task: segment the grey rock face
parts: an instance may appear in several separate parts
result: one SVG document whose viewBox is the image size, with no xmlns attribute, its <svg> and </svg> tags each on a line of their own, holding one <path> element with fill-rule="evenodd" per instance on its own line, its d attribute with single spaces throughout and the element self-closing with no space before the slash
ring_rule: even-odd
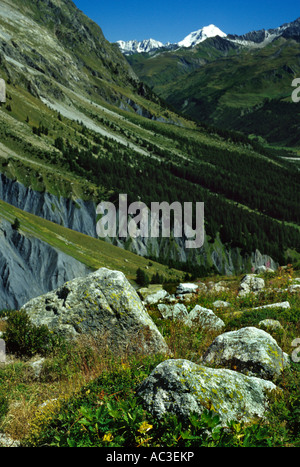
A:
<svg viewBox="0 0 300 467">
<path fill-rule="evenodd" d="M 122 248 L 126 248 L 130 251 L 141 256 L 153 256 L 157 258 L 162 257 L 182 262 L 190 261 L 203 266 L 214 266 L 222 274 L 230 275 L 239 273 L 248 269 L 250 263 L 254 268 L 269 263 L 274 270 L 279 266 L 270 257 L 262 254 L 257 250 L 250 255 L 242 256 L 238 248 L 227 249 L 218 238 L 212 245 L 205 240 L 204 246 L 200 249 L 185 249 L 185 239 L 175 237 L 175 243 L 170 244 L 169 238 L 152 238 L 149 234 L 147 237 L 127 238 L 123 240 L 116 238 L 107 240 Z M 4 174 L 0 174 L 0 199 L 5 201 L 21 209 L 39 216 L 51 221 L 93 237 L 97 237 L 96 226 L 96 204 L 92 201 L 74 200 L 55 196 L 47 192 L 38 192 L 26 187 L 17 181 L 9 179 Z"/>
<path fill-rule="evenodd" d="M 147 379 L 146 378 L 137 390 L 137 395 L 141 400 L 145 408 L 159 419 L 169 412 L 174 413 L 181 417 L 186 418 L 193 413 L 200 414 L 209 407 L 219 413 L 221 424 L 225 425 L 231 420 L 241 419 L 246 422 L 255 421 L 264 417 L 268 401 L 266 391 L 276 390 L 274 383 L 254 377 L 250 377 L 228 369 L 213 369 L 185 360 L 167 360 L 157 366 Z"/>
<path fill-rule="evenodd" d="M 139 297 L 122 272 L 102 268 L 86 277 L 78 278 L 68 282 L 59 288 L 42 296 L 35 298 L 22 307 L 27 313 L 34 324 L 39 325 L 46 324 L 50 330 L 71 340 L 83 334 L 94 336 L 100 344 L 105 345 L 114 352 L 167 353 L 168 348 L 162 336 L 146 311 Z"/>
<path fill-rule="evenodd" d="M 71 257 L 55 249 L 49 245 L 35 238 L 25 236 L 13 229 L 8 222 L 1 220 L 0 229 L 0 309 L 18 309 L 29 300 L 61 285 L 68 280 L 73 279 L 78 276 L 83 276 L 90 272 L 85 265 Z"/>
<path fill-rule="evenodd" d="M 96 208 L 93 202 L 89 201 L 85 202 L 79 199 L 75 201 L 64 198 L 59 198 L 47 192 L 41 192 L 35 191 L 30 188 L 26 188 L 23 184 L 8 178 L 4 175 L 0 173 L 0 199 L 25 211 L 39 216 L 58 224 L 93 237 L 97 237 L 96 230 Z"/>
<path fill-rule="evenodd" d="M 257 376 L 264 379 L 272 380 L 280 375 L 283 370 L 289 363 L 289 356 L 282 351 L 273 337 L 263 330 L 253 327 L 246 327 L 238 330 L 224 333 L 218 336 L 204 354 L 203 359 L 203 364 L 222 366 L 226 368 L 234 369 L 239 372 L 252 376 Z"/>
</svg>

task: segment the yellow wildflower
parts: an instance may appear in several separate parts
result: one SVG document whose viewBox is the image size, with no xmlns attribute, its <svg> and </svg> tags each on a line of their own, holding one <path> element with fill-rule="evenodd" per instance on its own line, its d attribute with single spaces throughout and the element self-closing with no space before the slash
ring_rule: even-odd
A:
<svg viewBox="0 0 300 467">
<path fill-rule="evenodd" d="M 154 427 L 148 423 L 146 421 L 144 422 L 143 422 L 138 430 L 139 432 L 143 434 L 152 429 Z"/>
<path fill-rule="evenodd" d="M 109 432 L 110 433 L 106 433 L 103 437 L 103 441 L 107 442 L 111 442 L 113 439 L 113 435 Z"/>
</svg>

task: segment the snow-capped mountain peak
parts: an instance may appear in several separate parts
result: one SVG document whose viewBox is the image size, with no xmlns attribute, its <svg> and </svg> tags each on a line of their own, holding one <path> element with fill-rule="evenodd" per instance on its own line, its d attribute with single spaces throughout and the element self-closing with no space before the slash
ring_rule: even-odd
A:
<svg viewBox="0 0 300 467">
<path fill-rule="evenodd" d="M 198 30 L 191 33 L 182 40 L 183 41 L 178 42 L 178 46 L 181 47 L 193 47 L 202 42 L 208 38 L 218 36 L 222 37 L 226 37 L 227 35 L 217 27 L 215 25 L 211 24 L 211 25 L 203 27 L 203 28 Z"/>
</svg>

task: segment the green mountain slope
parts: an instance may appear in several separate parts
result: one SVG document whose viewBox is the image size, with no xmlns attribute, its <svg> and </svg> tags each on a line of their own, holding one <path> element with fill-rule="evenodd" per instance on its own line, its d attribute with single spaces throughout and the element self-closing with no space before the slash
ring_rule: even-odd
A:
<svg viewBox="0 0 300 467">
<path fill-rule="evenodd" d="M 284 144 L 288 146 L 299 146 L 299 134 L 297 127 L 300 109 L 291 99 L 293 79 L 300 75 L 300 41 L 281 37 L 264 47 L 256 48 L 238 45 L 224 39 L 208 40 L 194 48 L 161 53 L 154 57 L 146 54 L 141 58 L 133 55 L 126 58 L 143 81 L 152 87 L 154 91 L 179 112 L 198 121 L 217 126 L 224 129 L 241 131 L 245 133 L 258 135 L 273 143 Z M 228 43 L 227 48 L 220 48 L 220 43 Z"/>
</svg>

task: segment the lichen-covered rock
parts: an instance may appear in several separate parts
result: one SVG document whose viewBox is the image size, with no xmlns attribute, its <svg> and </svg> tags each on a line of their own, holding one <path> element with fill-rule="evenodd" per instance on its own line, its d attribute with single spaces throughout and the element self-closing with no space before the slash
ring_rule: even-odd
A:
<svg viewBox="0 0 300 467">
<path fill-rule="evenodd" d="M 212 281 L 211 280 L 208 284 L 208 289 L 210 293 L 217 293 L 221 292 L 228 291 L 227 283 L 224 281 L 220 281 L 216 283 L 215 283 Z"/>
<path fill-rule="evenodd" d="M 226 324 L 218 317 L 214 314 L 212 310 L 197 305 L 189 312 L 184 304 L 178 303 L 174 305 L 160 304 L 159 303 L 158 308 L 162 315 L 166 319 L 181 320 L 185 325 L 190 326 L 197 324 L 207 330 L 221 330 Z"/>
<path fill-rule="evenodd" d="M 300 293 L 300 284 L 293 284 L 288 287 L 288 292 L 293 293 Z"/>
<path fill-rule="evenodd" d="M 279 330 L 284 328 L 278 320 L 270 319 L 264 319 L 266 320 L 261 320 L 258 324 L 259 327 L 266 330 Z"/>
<path fill-rule="evenodd" d="M 158 308 L 162 315 L 165 319 L 171 318 L 172 319 L 183 319 L 183 318 L 188 316 L 188 312 L 186 306 L 183 304 L 178 303 L 174 305 L 160 304 L 159 303 Z"/>
<path fill-rule="evenodd" d="M 188 324 L 198 323 L 202 327 L 207 330 L 221 330 L 226 324 L 211 310 L 206 308 L 199 305 L 196 305 L 189 313 L 185 321 Z"/>
<path fill-rule="evenodd" d="M 283 370 L 289 363 L 289 356 L 281 350 L 276 341 L 272 336 L 263 330 L 255 327 L 246 327 L 235 331 L 227 332 L 217 336 L 205 353 L 202 360 L 204 364 L 211 365 L 221 366 L 232 369 L 245 374 L 257 376 L 264 379 L 272 380 L 280 375 Z"/>
<path fill-rule="evenodd" d="M 0 433 L 0 447 L 20 447 L 20 443 L 21 444 L 19 440 L 16 440 L 3 433 Z"/>
<path fill-rule="evenodd" d="M 164 290 L 162 285 L 160 284 L 151 284 L 147 287 L 145 287 L 138 289 L 138 293 L 140 297 L 141 297 L 145 304 L 156 304 L 162 300 L 163 300 L 168 296 L 168 292 Z"/>
<path fill-rule="evenodd" d="M 62 287 L 30 301 L 22 307 L 35 325 L 47 325 L 49 329 L 69 339 L 75 338 L 82 334 L 94 336 L 103 344 L 105 344 L 113 351 L 119 352 L 124 351 L 133 351 L 143 353 L 168 353 L 168 348 L 162 336 L 148 314 L 138 295 L 122 272 L 102 268 L 97 271 L 85 277 L 78 278 L 65 283 Z"/>
<path fill-rule="evenodd" d="M 137 394 L 146 409 L 159 419 L 169 412 L 174 413 L 185 419 L 193 413 L 201 414 L 206 409 L 214 410 L 219 414 L 221 424 L 225 426 L 229 421 L 238 419 L 247 422 L 252 422 L 264 418 L 266 409 L 268 405 L 268 391 L 272 391 L 277 389 L 274 383 L 261 379 L 244 375 L 228 369 L 214 369 L 182 359 L 176 360 L 169 359 L 159 364 L 137 390 Z"/>
<path fill-rule="evenodd" d="M 214 307 L 217 308 L 225 308 L 230 307 L 230 303 L 225 301 L 220 300 L 216 300 L 213 304 Z"/>
<path fill-rule="evenodd" d="M 267 308 L 279 308 L 286 309 L 290 308 L 290 305 L 288 301 L 283 301 L 285 302 L 279 302 L 271 304 L 264 305 L 257 307 L 251 309 L 255 310 Z"/>
<path fill-rule="evenodd" d="M 147 305 L 153 305 L 158 303 L 166 299 L 168 295 L 168 292 L 162 289 L 163 290 L 160 290 L 151 294 L 147 295 L 145 299 L 144 298 L 144 303 Z"/>
<path fill-rule="evenodd" d="M 248 274 L 243 277 L 243 278 L 240 284 L 238 296 L 242 297 L 252 292 L 252 293 L 256 293 L 260 291 L 265 287 L 265 280 L 259 277 L 258 278 L 256 274 Z"/>
<path fill-rule="evenodd" d="M 198 285 L 193 283 L 180 283 L 177 288 L 176 291 L 176 295 L 179 295 L 187 293 L 196 293 L 198 289 Z"/>
</svg>

